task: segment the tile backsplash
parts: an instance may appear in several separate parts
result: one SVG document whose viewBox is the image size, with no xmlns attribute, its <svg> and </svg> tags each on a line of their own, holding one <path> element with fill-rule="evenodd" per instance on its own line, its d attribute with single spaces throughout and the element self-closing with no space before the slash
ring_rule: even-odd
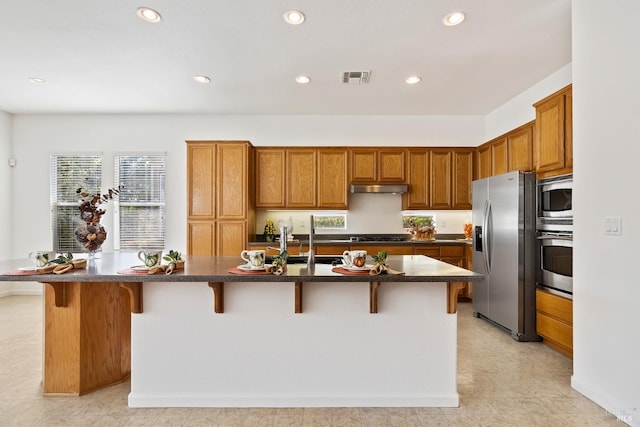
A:
<svg viewBox="0 0 640 427">
<path fill-rule="evenodd" d="M 395 194 L 350 194 L 350 209 L 346 211 L 334 211 L 338 213 L 345 213 L 347 217 L 347 230 L 317 230 L 317 234 L 343 234 L 347 235 L 366 234 L 400 234 L 408 232 L 402 227 L 402 206 L 401 195 Z M 300 234 L 306 235 L 309 231 L 310 221 L 310 215 L 316 213 L 331 213 L 331 211 L 297 210 L 266 210 L 258 209 L 256 213 L 256 234 L 262 234 L 267 219 L 272 219 L 277 223 L 282 220 L 286 226 L 291 218 L 293 225 L 293 235 Z M 471 218 L 471 211 L 444 211 L 431 210 L 422 212 L 435 215 L 437 232 L 443 234 L 463 234 L 463 225 L 466 219 Z"/>
</svg>

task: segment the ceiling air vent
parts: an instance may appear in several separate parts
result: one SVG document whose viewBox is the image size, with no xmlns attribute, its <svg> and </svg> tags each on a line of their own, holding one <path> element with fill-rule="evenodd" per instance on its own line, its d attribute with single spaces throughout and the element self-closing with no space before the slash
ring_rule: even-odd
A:
<svg viewBox="0 0 640 427">
<path fill-rule="evenodd" d="M 361 84 L 368 83 L 371 71 L 350 71 L 348 72 L 343 72 L 342 79 L 343 84 Z"/>
</svg>

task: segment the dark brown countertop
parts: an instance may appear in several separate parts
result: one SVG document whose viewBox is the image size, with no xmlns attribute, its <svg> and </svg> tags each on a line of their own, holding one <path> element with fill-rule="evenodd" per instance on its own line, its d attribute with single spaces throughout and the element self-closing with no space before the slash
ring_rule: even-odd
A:
<svg viewBox="0 0 640 427">
<path fill-rule="evenodd" d="M 134 253 L 103 253 L 93 263 L 89 263 L 86 268 L 61 274 L 8 275 L 4 273 L 32 264 L 32 260 L 13 260 L 0 262 L 0 281 L 59 282 L 342 282 L 465 282 L 482 280 L 482 275 L 421 255 L 389 256 L 388 260 L 390 268 L 406 273 L 402 275 L 383 275 L 371 276 L 366 274 L 352 275 L 345 275 L 333 272 L 331 265 L 316 264 L 310 268 L 305 264 L 289 264 L 287 272 L 283 275 L 261 274 L 233 274 L 228 271 L 242 262 L 239 256 L 185 256 L 185 269 L 170 275 L 162 274 L 121 274 L 117 272 L 141 263 Z M 87 256 L 82 254 L 75 257 L 80 258 Z M 369 256 L 368 263 L 372 262 Z"/>
</svg>

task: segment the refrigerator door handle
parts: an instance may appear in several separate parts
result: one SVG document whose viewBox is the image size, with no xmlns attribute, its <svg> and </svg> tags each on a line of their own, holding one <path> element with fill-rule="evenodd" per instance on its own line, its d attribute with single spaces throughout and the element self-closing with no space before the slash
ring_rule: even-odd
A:
<svg viewBox="0 0 640 427">
<path fill-rule="evenodd" d="M 486 200 L 485 203 L 483 221 L 483 233 L 482 246 L 483 256 L 485 267 L 485 271 L 489 274 L 491 270 L 491 263 L 489 257 L 489 231 L 488 226 L 489 220 L 489 216 L 491 212 L 491 204 L 490 200 Z"/>
</svg>

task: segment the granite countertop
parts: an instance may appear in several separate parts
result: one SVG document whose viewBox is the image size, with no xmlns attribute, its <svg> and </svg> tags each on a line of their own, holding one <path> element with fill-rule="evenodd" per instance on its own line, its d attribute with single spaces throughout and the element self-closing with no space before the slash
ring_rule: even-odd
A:
<svg viewBox="0 0 640 427">
<path fill-rule="evenodd" d="M 10 275 L 4 273 L 32 264 L 33 260 L 13 260 L 0 262 L 0 281 L 59 282 L 342 282 L 465 282 L 482 280 L 482 275 L 422 255 L 388 256 L 389 267 L 395 270 L 404 272 L 404 275 L 382 275 L 354 274 L 344 275 L 332 271 L 333 265 L 319 264 L 309 267 L 305 264 L 289 264 L 287 272 L 283 275 L 261 274 L 233 274 L 228 271 L 242 263 L 239 256 L 185 256 L 185 268 L 169 275 L 163 274 L 150 275 L 145 273 L 119 274 L 118 272 L 140 264 L 135 253 L 101 253 L 99 258 L 85 268 L 58 275 L 52 274 Z M 87 257 L 81 253 L 74 258 Z M 372 262 L 369 256 L 368 263 Z"/>
<path fill-rule="evenodd" d="M 387 244 L 392 245 L 411 245 L 415 244 L 426 245 L 432 245 L 436 244 L 445 245 L 460 245 L 469 246 L 473 243 L 471 239 L 465 239 L 463 234 L 445 234 L 437 235 L 435 240 L 412 240 L 409 235 L 359 235 L 355 236 L 339 235 L 315 235 L 314 242 L 315 245 L 342 245 L 340 244 L 375 245 Z M 279 246 L 279 240 L 270 242 L 266 241 L 262 235 L 255 235 L 253 240 L 249 241 L 249 246 L 253 246 L 269 244 L 275 246 Z M 287 242 L 296 245 L 308 243 L 308 236 L 304 235 L 295 236 L 295 240 Z"/>
</svg>

